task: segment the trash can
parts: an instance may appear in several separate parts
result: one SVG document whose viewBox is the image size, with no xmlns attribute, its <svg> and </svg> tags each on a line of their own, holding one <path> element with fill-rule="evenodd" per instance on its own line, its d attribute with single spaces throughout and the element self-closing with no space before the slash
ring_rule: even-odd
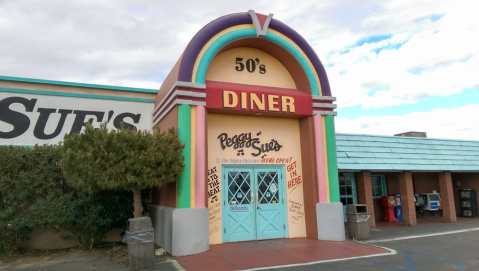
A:
<svg viewBox="0 0 479 271">
<path fill-rule="evenodd" d="M 128 224 L 128 231 L 126 231 L 125 237 L 124 241 L 126 241 L 128 247 L 128 251 L 129 265 L 130 270 L 141 270 L 147 268 L 152 267 L 154 263 L 154 233 L 150 217 L 141 217 L 129 219 Z"/>
<path fill-rule="evenodd" d="M 359 204 L 346 205 L 346 213 L 347 219 L 346 226 L 349 238 L 356 240 L 364 240 L 369 238 L 369 233 L 370 229 L 368 221 L 370 217 L 368 210 L 367 205 Z"/>
</svg>

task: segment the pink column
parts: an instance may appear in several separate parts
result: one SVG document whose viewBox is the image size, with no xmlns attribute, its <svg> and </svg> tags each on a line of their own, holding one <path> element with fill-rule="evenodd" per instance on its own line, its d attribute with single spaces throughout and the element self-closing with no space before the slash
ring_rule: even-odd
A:
<svg viewBox="0 0 479 271">
<path fill-rule="evenodd" d="M 196 139 L 196 190 L 196 198 L 195 196 L 196 204 L 196 208 L 206 208 L 205 195 L 206 191 L 206 162 L 206 127 L 205 129 L 206 121 L 206 111 L 204 106 L 196 106 L 196 129 L 195 133 Z"/>
<path fill-rule="evenodd" d="M 329 185 L 327 177 L 326 151 L 324 129 L 324 124 L 319 114 L 315 114 L 313 117 L 314 124 L 315 140 L 316 166 L 317 179 L 318 191 L 318 201 L 321 203 L 329 202 Z"/>
</svg>

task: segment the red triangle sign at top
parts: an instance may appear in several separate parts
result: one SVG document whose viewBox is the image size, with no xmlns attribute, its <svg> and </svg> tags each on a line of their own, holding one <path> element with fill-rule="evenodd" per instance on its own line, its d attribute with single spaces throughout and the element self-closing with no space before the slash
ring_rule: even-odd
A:
<svg viewBox="0 0 479 271">
<path fill-rule="evenodd" d="M 267 18 L 267 16 L 263 14 L 257 13 L 256 14 L 261 28 L 263 27 Z"/>
</svg>

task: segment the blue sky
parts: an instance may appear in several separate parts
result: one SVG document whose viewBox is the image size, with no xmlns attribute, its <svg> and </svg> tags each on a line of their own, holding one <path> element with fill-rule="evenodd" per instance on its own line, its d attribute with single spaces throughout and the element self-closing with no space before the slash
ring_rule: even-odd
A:
<svg viewBox="0 0 479 271">
<path fill-rule="evenodd" d="M 354 118 L 358 116 L 373 116 L 396 115 L 401 115 L 415 112 L 428 111 L 440 108 L 447 109 L 454 109 L 454 108 L 477 104 L 479 100 L 479 88 L 468 88 L 457 94 L 446 96 L 434 96 L 422 98 L 419 98 L 416 102 L 408 104 L 403 104 L 395 106 L 376 108 L 362 108 L 360 105 L 340 108 L 339 112 L 339 116 L 345 118 Z"/>
<path fill-rule="evenodd" d="M 252 9 L 266 14 L 273 13 L 274 17 L 293 27 L 309 41 L 326 67 L 333 94 L 337 97 L 338 111 L 336 126 L 339 132 L 389 135 L 410 130 L 426 131 L 431 137 L 448 138 L 479 139 L 479 24 L 476 13 L 479 7 L 478 1 L 436 0 L 358 0 L 248 1 L 189 1 L 175 0 L 153 1 L 102 0 L 70 1 L 55 0 L 41 1 L 16 0 L 12 1 L 0 1 L 0 39 L 7 42 L 0 43 L 0 74 L 48 79 L 154 88 L 158 88 L 190 39 L 203 25 L 224 14 Z"/>
</svg>

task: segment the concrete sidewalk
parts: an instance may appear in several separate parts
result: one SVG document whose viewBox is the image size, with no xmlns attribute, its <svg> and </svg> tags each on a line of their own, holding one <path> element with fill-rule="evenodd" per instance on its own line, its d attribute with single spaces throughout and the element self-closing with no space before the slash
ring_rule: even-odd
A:
<svg viewBox="0 0 479 271">
<path fill-rule="evenodd" d="M 370 236 L 368 242 L 374 242 L 375 240 L 379 240 L 395 238 L 399 238 L 407 236 L 426 235 L 452 231 L 479 228 L 479 218 L 458 218 L 457 223 L 449 223 L 441 222 L 440 219 L 426 218 L 428 219 L 419 219 L 417 226 L 411 226 L 395 224 L 382 223 L 378 223 L 376 228 L 371 229 Z"/>
</svg>

